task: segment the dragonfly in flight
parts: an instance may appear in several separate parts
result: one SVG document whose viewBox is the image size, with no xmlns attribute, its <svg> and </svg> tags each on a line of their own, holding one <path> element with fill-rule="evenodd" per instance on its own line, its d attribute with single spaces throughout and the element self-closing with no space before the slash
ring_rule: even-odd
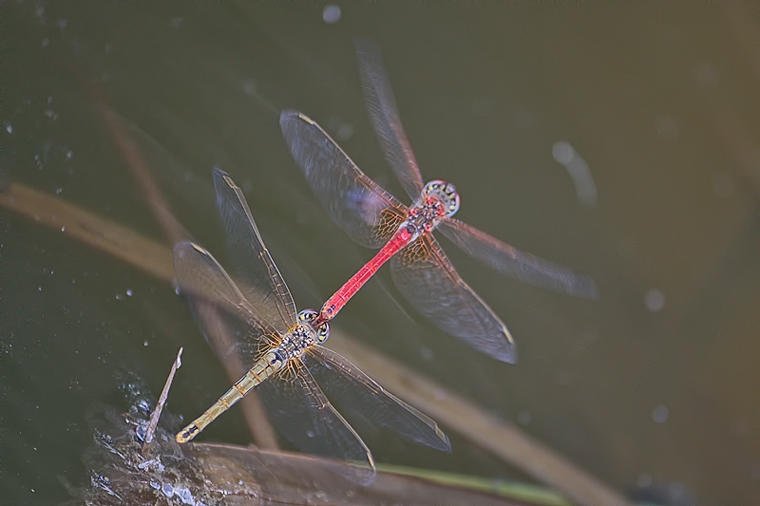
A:
<svg viewBox="0 0 760 506">
<path fill-rule="evenodd" d="M 391 394 L 340 355 L 323 346 L 329 335 L 329 323 L 317 323 L 318 313 L 313 310 L 297 311 L 292 295 L 264 244 L 241 190 L 225 172 L 214 168 L 214 181 L 218 205 L 224 224 L 231 261 L 235 268 L 235 281 L 206 249 L 192 242 L 179 242 L 174 249 L 175 274 L 180 290 L 191 299 L 212 304 L 224 314 L 235 341 L 235 351 L 250 370 L 207 410 L 178 433 L 175 439 L 181 443 L 190 441 L 215 419 L 255 387 L 262 397 L 273 425 L 295 445 L 304 451 L 359 464 L 351 467 L 353 480 L 367 485 L 375 476 L 374 462 L 369 449 L 331 401 L 335 402 L 347 412 L 394 431 L 407 439 L 444 451 L 451 451 L 448 438 L 433 420 Z M 212 330 L 199 318 L 199 323 L 207 337 Z"/>
<path fill-rule="evenodd" d="M 317 322 L 330 321 L 384 263 L 390 261 L 392 278 L 399 289 L 416 309 L 444 331 L 462 339 L 474 348 L 501 361 L 516 363 L 517 356 L 513 339 L 505 324 L 457 273 L 432 232 L 437 230 L 470 255 L 501 273 L 533 285 L 545 287 L 576 296 L 599 298 L 593 279 L 519 250 L 453 217 L 459 208 L 460 198 L 453 184 L 436 179 L 425 184 L 403 128 L 379 49 L 374 44 L 359 41 L 357 49 L 367 108 L 386 158 L 412 202 L 408 207 L 366 176 L 349 157 L 317 123 L 299 112 L 286 110 L 281 113 L 280 124 L 285 140 L 318 200 L 333 220 L 356 242 L 370 248 L 381 248 L 379 252 L 333 295 L 322 307 Z"/>
</svg>

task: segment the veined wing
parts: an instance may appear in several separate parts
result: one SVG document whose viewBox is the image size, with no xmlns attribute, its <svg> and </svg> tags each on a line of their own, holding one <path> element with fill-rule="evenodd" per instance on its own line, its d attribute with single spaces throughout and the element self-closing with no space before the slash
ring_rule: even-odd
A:
<svg viewBox="0 0 760 506">
<path fill-rule="evenodd" d="M 438 229 L 459 247 L 483 263 L 506 275 L 535 286 L 550 288 L 556 291 L 576 296 L 598 299 L 598 291 L 593 280 L 589 277 L 523 252 L 459 220 L 448 218 L 439 223 Z"/>
<path fill-rule="evenodd" d="M 266 404 L 268 414 L 273 425 L 294 445 L 305 452 L 355 463 L 358 465 L 347 466 L 348 478 L 357 483 L 368 486 L 374 479 L 375 473 L 374 460 L 368 448 L 355 431 L 337 411 L 325 396 L 306 367 L 297 361 L 292 361 L 294 369 L 282 371 L 277 375 L 259 385 L 257 390 Z"/>
<path fill-rule="evenodd" d="M 444 331 L 462 339 L 474 348 L 499 360 L 514 364 L 517 360 L 515 345 L 507 328 L 491 309 L 459 276 L 436 240 L 430 233 L 421 237 L 394 256 L 391 262 L 391 271 L 395 284 L 416 309 Z"/>
<path fill-rule="evenodd" d="M 255 307 L 265 320 L 284 333 L 296 320 L 296 306 L 287 286 L 264 244 L 242 191 L 226 173 L 218 168 L 214 168 L 213 176 L 217 197 L 217 205 L 224 225 L 230 262 L 233 267 L 232 271 L 240 289 L 248 301 Z"/>
<path fill-rule="evenodd" d="M 209 252 L 197 244 L 189 242 L 181 242 L 174 246 L 174 264 L 177 281 L 182 292 L 191 299 L 191 306 L 195 312 L 196 306 L 195 301 L 206 302 L 221 309 L 226 322 L 234 324 L 234 343 L 244 361 L 245 367 L 251 367 L 261 347 L 276 345 L 277 330 L 251 305 L 221 266 Z M 208 341 L 215 329 L 206 328 L 208 319 L 196 318 Z"/>
<path fill-rule="evenodd" d="M 403 128 L 379 47 L 368 41 L 359 40 L 355 42 L 367 108 L 369 114 L 385 156 L 402 185 L 404 189 L 413 201 L 418 198 L 423 188 L 423 181 L 415 157 Z"/>
<path fill-rule="evenodd" d="M 381 386 L 337 353 L 324 347 L 314 347 L 305 355 L 303 361 L 329 398 L 337 404 L 343 412 L 353 413 L 375 425 L 393 430 L 407 439 L 444 451 L 450 452 L 451 448 L 448 438 L 433 420 L 383 389 Z"/>
<path fill-rule="evenodd" d="M 301 168 L 316 197 L 330 216 L 353 240 L 366 247 L 380 248 L 390 238 L 377 234 L 377 227 L 382 226 L 384 216 L 390 208 L 406 216 L 406 207 L 366 176 L 320 126 L 306 116 L 294 111 L 282 111 L 280 118 L 280 123 L 283 134 L 293 156 Z"/>
</svg>

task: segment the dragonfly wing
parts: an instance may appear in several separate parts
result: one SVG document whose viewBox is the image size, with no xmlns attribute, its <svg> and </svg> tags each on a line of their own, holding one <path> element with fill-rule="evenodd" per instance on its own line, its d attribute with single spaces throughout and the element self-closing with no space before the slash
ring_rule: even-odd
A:
<svg viewBox="0 0 760 506">
<path fill-rule="evenodd" d="M 406 207 L 366 176 L 317 123 L 300 113 L 293 111 L 282 111 L 280 118 L 280 123 L 283 134 L 293 156 L 301 168 L 316 197 L 330 216 L 353 240 L 366 247 L 379 248 L 393 235 L 378 233 L 389 210 L 406 216 Z"/>
<path fill-rule="evenodd" d="M 407 439 L 444 451 L 450 452 L 451 448 L 448 438 L 433 420 L 388 392 L 359 369 L 335 352 L 324 347 L 314 347 L 304 358 L 304 362 L 329 398 L 337 404 L 343 412 L 357 416 L 375 425 L 393 430 Z"/>
<path fill-rule="evenodd" d="M 211 254 L 201 246 L 190 242 L 181 242 L 174 246 L 174 265 L 177 282 L 183 294 L 187 296 L 198 323 L 208 342 L 217 335 L 220 324 L 233 331 L 230 338 L 233 350 L 226 348 L 218 352 L 225 357 L 232 351 L 237 351 L 243 360 L 246 367 L 250 367 L 256 359 L 261 347 L 276 344 L 278 331 L 251 305 L 226 272 Z M 222 310 L 223 323 L 210 317 L 201 317 L 199 312 L 203 303 Z"/>
<path fill-rule="evenodd" d="M 306 367 L 299 362 L 292 362 L 294 368 L 285 371 L 258 386 L 258 390 L 267 407 L 267 412 L 273 425 L 294 445 L 305 452 L 359 464 L 348 467 L 349 479 L 364 485 L 371 483 L 375 474 L 374 460 L 368 448 L 358 435 L 328 400 Z"/>
<path fill-rule="evenodd" d="M 402 125 L 389 79 L 382 58 L 381 52 L 378 46 L 368 41 L 356 40 L 356 47 L 366 103 L 368 112 L 387 160 L 400 181 L 404 189 L 412 200 L 418 199 L 423 188 L 423 181 L 414 155 Z"/>
<path fill-rule="evenodd" d="M 502 273 L 532 285 L 548 288 L 571 295 L 598 299 L 598 290 L 593 280 L 589 277 L 523 252 L 459 220 L 448 218 L 441 222 L 438 228 L 442 233 L 459 247 L 483 263 Z"/>
<path fill-rule="evenodd" d="M 297 313 L 295 303 L 287 286 L 264 244 L 242 191 L 224 171 L 214 167 L 213 176 L 217 197 L 217 204 L 225 229 L 230 263 L 233 267 L 233 275 L 246 299 L 264 316 L 265 321 L 271 322 L 279 331 L 284 332 L 295 323 Z"/>
<path fill-rule="evenodd" d="M 391 261 L 391 271 L 395 284 L 415 308 L 445 332 L 460 338 L 479 351 L 505 362 L 513 363 L 517 361 L 515 345 L 507 328 L 491 309 L 459 276 L 434 237 L 429 234 L 418 239 L 393 257 Z"/>
</svg>

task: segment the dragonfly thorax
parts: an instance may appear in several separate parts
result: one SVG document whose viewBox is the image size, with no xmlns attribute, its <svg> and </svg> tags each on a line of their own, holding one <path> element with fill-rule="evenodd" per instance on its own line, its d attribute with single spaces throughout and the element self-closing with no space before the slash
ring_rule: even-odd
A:
<svg viewBox="0 0 760 506">
<path fill-rule="evenodd" d="M 401 225 L 416 239 L 419 235 L 430 232 L 435 228 L 442 218 L 451 216 L 458 210 L 460 199 L 454 185 L 440 180 L 433 180 L 426 184 L 420 196 L 410 208 L 405 223 Z"/>
<path fill-rule="evenodd" d="M 314 346 L 317 342 L 315 329 L 309 323 L 298 323 L 282 336 L 282 340 L 278 346 L 272 352 L 276 354 L 278 359 L 280 359 L 284 362 L 300 357 L 307 349 Z"/>
<path fill-rule="evenodd" d="M 329 337 L 329 324 L 325 322 L 316 326 L 313 324 L 320 313 L 313 310 L 304 310 L 298 314 L 296 324 L 287 332 L 282 335 L 282 340 L 276 348 L 270 351 L 276 361 L 286 362 L 292 359 L 299 357 L 309 348 L 322 343 Z"/>
</svg>

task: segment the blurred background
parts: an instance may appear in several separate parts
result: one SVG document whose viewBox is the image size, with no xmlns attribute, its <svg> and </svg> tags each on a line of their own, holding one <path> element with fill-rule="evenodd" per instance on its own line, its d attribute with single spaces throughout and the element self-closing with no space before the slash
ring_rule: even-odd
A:
<svg viewBox="0 0 760 506">
<path fill-rule="evenodd" d="M 425 179 L 441 178 L 455 183 L 463 198 L 459 218 L 523 250 L 593 276 L 602 294 L 598 302 L 571 298 L 500 277 L 441 240 L 461 275 L 509 326 L 521 359 L 514 367 L 483 356 L 424 321 L 397 292 L 385 267 L 343 311 L 334 325 L 511 422 L 630 497 L 669 498 L 673 504 L 760 504 L 760 310 L 760 9 L 756 4 L 404 3 L 92 3 L 3 2 L 1 158 L 3 176 L 57 196 L 161 241 L 162 234 L 100 114 L 96 96 L 116 112 L 145 156 L 178 218 L 211 252 L 223 252 L 223 235 L 217 221 L 210 170 L 216 164 L 229 172 L 245 192 L 265 240 L 301 308 L 317 307 L 374 253 L 351 242 L 319 207 L 280 136 L 279 109 L 299 109 L 323 125 L 367 174 L 400 198 L 404 195 L 385 162 L 365 111 L 352 39 L 370 39 L 381 46 L 401 116 Z M 126 410 L 129 389 L 140 383 L 158 393 L 178 347 L 185 346 L 184 362 L 169 399 L 169 410 L 192 418 L 229 387 L 222 368 L 198 331 L 183 300 L 167 284 L 26 218 L 0 209 L 0 487 L 10 504 L 51 504 L 68 499 L 64 483 L 82 484 L 87 479 L 82 455 L 93 439 L 87 418 L 103 404 Z M 379 461 L 499 478 L 527 478 L 450 431 L 454 451 L 449 457 L 378 434 L 362 434 Z M 202 438 L 246 445 L 251 439 L 238 411 L 216 421 Z"/>
</svg>

